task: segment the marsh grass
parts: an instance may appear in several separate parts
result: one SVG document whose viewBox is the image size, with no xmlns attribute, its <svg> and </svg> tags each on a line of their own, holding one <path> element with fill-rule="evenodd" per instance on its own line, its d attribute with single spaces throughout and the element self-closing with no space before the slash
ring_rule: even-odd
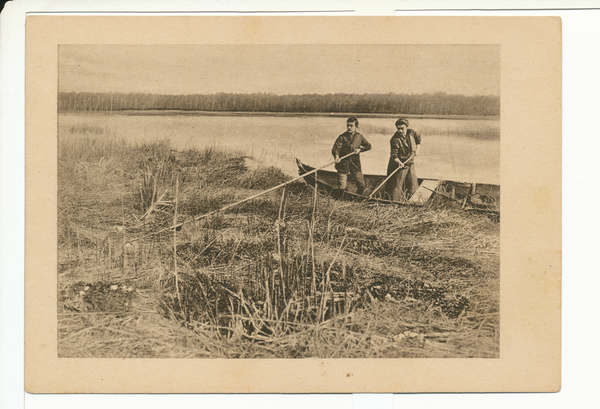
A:
<svg viewBox="0 0 600 409">
<path fill-rule="evenodd" d="M 318 195 L 304 183 L 295 183 L 213 216 L 194 222 L 194 218 L 290 179 L 277 168 L 248 169 L 241 153 L 209 147 L 203 150 L 172 151 L 168 143 L 126 144 L 108 130 L 92 138 L 83 126 L 80 131 L 59 135 L 59 355 L 63 357 L 135 357 L 292 358 L 318 356 L 326 358 L 361 357 L 498 357 L 499 344 L 499 226 L 484 216 L 462 212 L 441 199 L 423 208 L 379 206 L 342 202 Z M 183 226 L 177 230 L 167 228 L 183 221 Z"/>
<path fill-rule="evenodd" d="M 463 137 L 470 138 L 487 140 L 498 139 L 500 136 L 500 130 L 498 124 L 492 121 L 444 121 L 441 123 L 433 123 L 426 121 L 420 124 L 415 120 L 409 127 L 414 129 L 423 135 L 431 136 L 436 135 L 451 136 L 459 138 Z M 396 131 L 393 120 L 390 120 L 389 126 L 384 126 L 367 122 L 360 125 L 360 132 L 366 134 L 379 134 L 392 136 Z"/>
<path fill-rule="evenodd" d="M 73 125 L 69 128 L 69 132 L 73 134 L 77 133 L 78 134 L 91 134 L 95 135 L 104 134 L 106 131 L 106 129 L 100 126 L 93 125 L 89 125 L 84 123 L 78 123 Z"/>
</svg>

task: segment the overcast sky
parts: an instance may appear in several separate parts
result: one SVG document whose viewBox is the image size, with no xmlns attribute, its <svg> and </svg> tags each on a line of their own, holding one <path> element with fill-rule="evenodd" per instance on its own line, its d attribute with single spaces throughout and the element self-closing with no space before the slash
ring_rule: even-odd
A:
<svg viewBox="0 0 600 409">
<path fill-rule="evenodd" d="M 430 93 L 440 91 L 453 94 L 476 95 L 500 95 L 500 46 L 494 45 L 179 45 L 60 45 L 59 50 L 59 92 L 133 92 L 175 94 L 207 94 L 220 92 L 243 93 L 263 92 L 280 94 L 327 93 Z"/>
</svg>

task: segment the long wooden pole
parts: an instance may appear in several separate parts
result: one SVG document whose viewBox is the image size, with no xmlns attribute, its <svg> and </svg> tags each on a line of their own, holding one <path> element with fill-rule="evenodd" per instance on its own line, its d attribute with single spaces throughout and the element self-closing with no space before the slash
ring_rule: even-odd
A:
<svg viewBox="0 0 600 409">
<path fill-rule="evenodd" d="M 387 181 L 398 171 L 401 169 L 405 168 L 406 166 L 404 165 L 395 169 L 380 185 L 376 188 L 366 200 L 367 200 L 371 199 L 374 194 L 383 186 L 384 186 Z M 405 162 L 405 163 L 412 159 L 414 156 L 415 155 L 411 155 Z"/>
<path fill-rule="evenodd" d="M 373 191 L 368 197 L 366 200 L 367 200 L 371 199 L 374 194 L 383 186 L 384 186 L 387 181 L 398 171 L 405 167 L 398 167 L 375 189 Z"/>
<path fill-rule="evenodd" d="M 249 197 L 234 203 L 230 204 L 218 209 L 202 215 L 198 216 L 190 221 L 197 221 L 236 206 L 254 199 L 258 197 L 273 191 L 281 188 L 287 185 L 325 168 L 332 165 L 336 163 L 336 160 L 321 167 L 308 172 L 302 175 L 287 182 L 285 182 L 269 189 Z M 187 222 L 185 221 L 178 224 L 153 232 L 148 235 L 132 240 L 136 241 L 144 237 L 161 233 L 181 226 Z M 353 152 L 340 158 L 339 160 L 342 160 L 356 154 Z"/>
</svg>

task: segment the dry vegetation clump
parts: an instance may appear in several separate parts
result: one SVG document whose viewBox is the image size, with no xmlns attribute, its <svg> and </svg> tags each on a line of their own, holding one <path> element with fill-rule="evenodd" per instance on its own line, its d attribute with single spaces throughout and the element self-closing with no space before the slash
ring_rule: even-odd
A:
<svg viewBox="0 0 600 409">
<path fill-rule="evenodd" d="M 102 127 L 93 125 L 89 125 L 84 123 L 78 123 L 73 125 L 69 128 L 69 132 L 73 134 L 92 134 L 96 135 L 103 134 L 105 133 L 105 129 Z"/>
<path fill-rule="evenodd" d="M 292 178 L 282 172 L 281 169 L 273 167 L 268 167 L 266 168 L 259 168 L 255 170 L 244 173 L 239 179 L 239 187 L 247 189 L 265 190 L 291 180 Z"/>
<path fill-rule="evenodd" d="M 241 153 L 216 149 L 173 151 L 167 142 L 129 146 L 108 133 L 91 134 L 83 126 L 59 138 L 59 292 L 58 305 L 59 357 L 159 357 L 268 358 L 437 357 L 499 357 L 499 225 L 483 215 L 463 212 L 438 199 L 425 207 L 397 207 L 336 201 L 299 182 L 205 218 L 205 214 L 292 179 L 275 168 L 247 169 Z"/>
</svg>

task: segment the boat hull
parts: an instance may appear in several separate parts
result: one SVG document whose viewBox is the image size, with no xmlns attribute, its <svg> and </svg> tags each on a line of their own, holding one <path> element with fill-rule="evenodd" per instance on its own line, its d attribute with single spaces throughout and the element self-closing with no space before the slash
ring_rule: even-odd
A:
<svg viewBox="0 0 600 409">
<path fill-rule="evenodd" d="M 435 193 L 430 192 L 424 200 L 409 200 L 405 202 L 393 202 L 385 191 L 385 186 L 378 189 L 368 201 L 385 204 L 408 205 L 423 205 L 437 195 L 443 196 L 460 203 L 462 208 L 481 211 L 500 212 L 500 186 L 491 184 L 480 184 L 441 180 L 435 182 Z M 364 200 L 385 181 L 386 175 L 364 175 L 366 188 L 363 195 L 356 195 L 357 187 L 353 178 L 349 176 L 347 182 L 347 189 L 342 193 L 337 188 L 337 172 L 324 170 L 319 170 L 314 173 L 309 174 L 303 179 L 311 186 L 317 186 L 319 190 L 332 196 L 352 200 Z M 299 172 L 301 176 L 316 169 L 296 159 Z M 423 181 L 434 181 L 430 179 L 418 179 L 421 192 L 428 192 Z"/>
</svg>

